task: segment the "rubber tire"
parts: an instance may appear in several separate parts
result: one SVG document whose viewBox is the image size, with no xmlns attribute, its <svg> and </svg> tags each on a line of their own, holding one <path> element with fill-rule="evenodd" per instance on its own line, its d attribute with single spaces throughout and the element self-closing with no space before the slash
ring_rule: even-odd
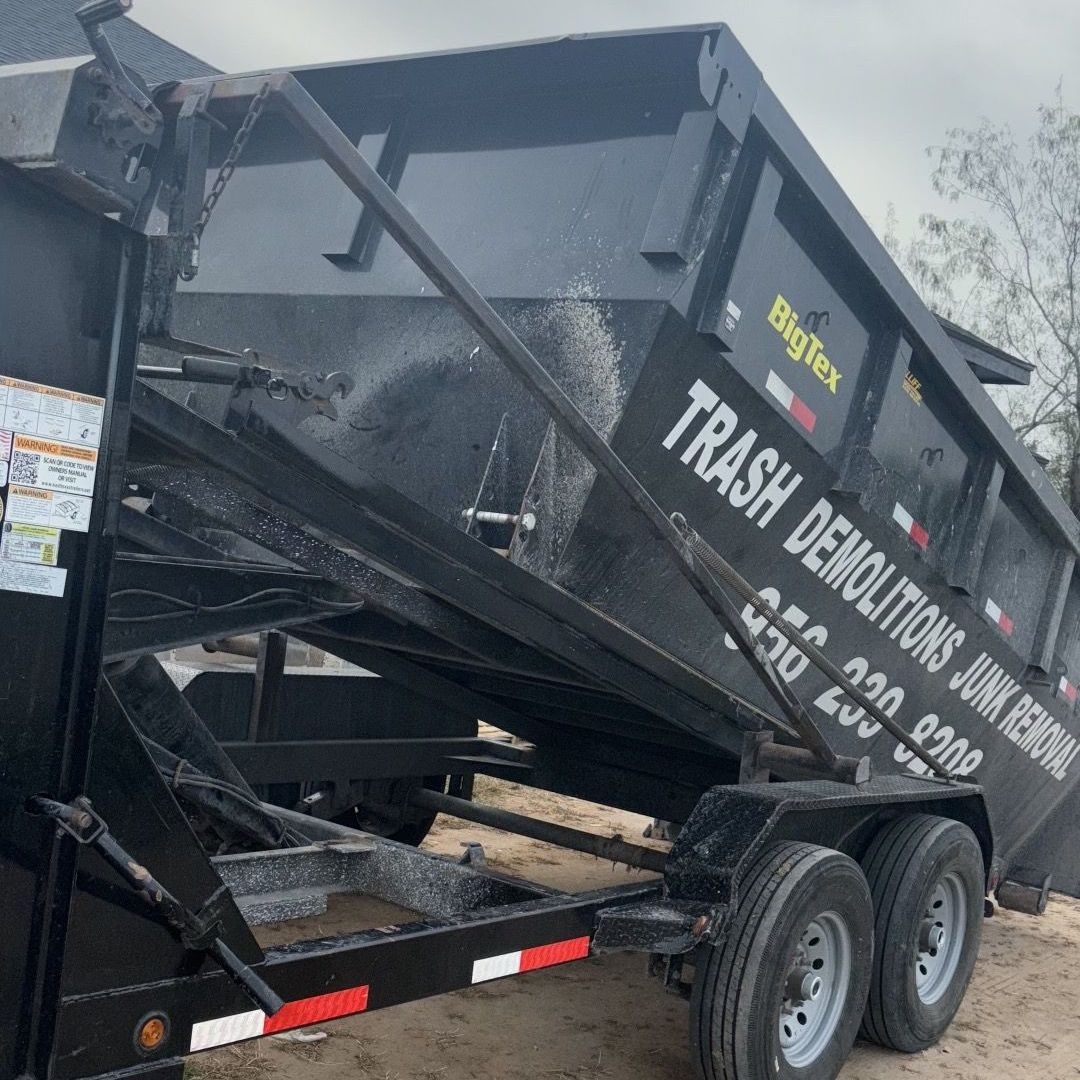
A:
<svg viewBox="0 0 1080 1080">
<path fill-rule="evenodd" d="M 918 1052 L 934 1044 L 949 1026 L 964 996 L 976 962 L 983 919 L 985 887 L 985 874 L 981 848 L 971 829 L 962 823 L 932 815 L 912 814 L 889 823 L 876 834 L 862 861 L 874 902 L 875 936 L 873 975 L 861 1032 L 863 1037 L 885 1047 L 906 1052 Z M 964 945 L 952 983 L 939 1000 L 929 1006 L 920 999 L 915 986 L 918 924 L 933 886 L 949 871 L 956 872 L 965 886 L 968 901 Z"/>
<path fill-rule="evenodd" d="M 859 865 L 839 851 L 808 844 L 785 842 L 767 847 L 744 873 L 737 908 L 724 941 L 705 949 L 705 956 L 699 959 L 691 997 L 691 1051 L 696 1075 L 703 1080 L 831 1080 L 840 1071 L 854 1043 L 865 1004 L 872 966 L 873 914 L 868 886 Z M 845 917 L 852 939 L 852 968 L 846 1006 L 829 1045 L 815 1061 L 800 1069 L 789 1066 L 779 1045 L 779 1019 L 784 982 L 797 942 L 811 918 L 830 909 Z"/>
</svg>

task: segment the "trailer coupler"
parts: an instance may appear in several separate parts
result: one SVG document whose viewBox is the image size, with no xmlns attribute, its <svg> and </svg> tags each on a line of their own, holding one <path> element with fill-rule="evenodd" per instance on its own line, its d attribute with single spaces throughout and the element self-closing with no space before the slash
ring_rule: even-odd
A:
<svg viewBox="0 0 1080 1080">
<path fill-rule="evenodd" d="M 221 937 L 221 904 L 230 894 L 223 884 L 197 912 L 192 912 L 167 890 L 148 870 L 127 853 L 111 834 L 107 825 L 84 796 L 67 804 L 36 795 L 28 804 L 29 812 L 52 818 L 61 830 L 81 845 L 93 847 L 128 885 L 164 916 L 176 935 L 188 950 L 212 954 L 228 975 L 267 1016 L 273 1016 L 283 1008 L 284 1002 L 272 988 L 231 950 Z"/>
</svg>

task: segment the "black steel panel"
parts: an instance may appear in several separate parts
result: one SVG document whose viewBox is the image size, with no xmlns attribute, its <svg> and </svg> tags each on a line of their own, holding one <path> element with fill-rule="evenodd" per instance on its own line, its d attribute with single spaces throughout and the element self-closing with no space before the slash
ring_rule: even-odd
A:
<svg viewBox="0 0 1080 1080">
<path fill-rule="evenodd" d="M 485 292 L 518 298 L 499 307 L 592 418 L 598 380 L 574 383 L 583 362 L 547 321 L 565 294 L 629 335 L 607 389 L 616 417 L 612 443 L 666 510 L 680 510 L 742 572 L 806 621 L 815 640 L 830 634 L 835 657 L 875 688 L 902 680 L 906 724 L 955 767 L 1011 770 L 1010 755 L 1025 753 L 1031 791 L 1052 778 L 1043 798 L 1004 808 L 1006 842 L 1017 842 L 1062 793 L 1076 741 L 1042 684 L 1024 682 L 1044 602 L 1019 625 L 971 572 L 984 547 L 1031 551 L 1040 590 L 1055 546 L 1075 544 L 1077 529 L 1002 426 L 938 325 L 915 300 L 767 88 L 756 88 L 742 156 L 699 260 L 684 262 L 675 202 L 685 209 L 689 179 L 681 162 L 692 143 L 715 165 L 713 135 L 687 114 L 715 102 L 715 72 L 749 70 L 737 44 L 723 31 L 691 51 L 692 33 L 655 36 L 655 62 L 619 95 L 598 88 L 617 71 L 612 58 L 640 57 L 641 39 L 537 45 L 530 59 L 557 58 L 567 78 L 556 91 L 539 80 L 523 49 L 378 64 L 378 91 L 369 65 L 304 73 L 305 85 L 354 139 L 363 135 L 364 98 L 409 97 L 400 168 L 390 183 Z M 373 440 L 356 414 L 346 427 L 312 426 L 315 436 L 446 518 L 474 493 L 505 412 L 532 425 L 507 475 L 527 480 L 539 450 L 539 414 L 468 380 L 475 354 L 438 307 L 429 322 L 419 316 L 421 280 L 382 238 L 358 273 L 319 261 L 299 230 L 325 201 L 320 186 L 287 226 L 273 259 L 219 259 L 183 300 L 183 331 L 195 338 L 214 328 L 297 340 L 310 320 L 337 304 L 335 338 L 373 350 L 383 365 Z M 672 575 L 670 556 L 649 543 L 604 480 L 595 484 L 568 545 L 551 543 L 557 581 L 651 641 L 761 706 L 769 702 L 717 632 L 715 621 Z M 920 610 L 909 626 L 900 606 L 858 612 L 859 588 L 843 602 L 818 571 L 837 549 L 869 559 L 857 583 L 884 569 Z M 269 123 L 237 183 L 263 183 L 276 169 L 289 197 L 304 185 L 303 151 L 280 123 Z M 775 643 L 782 667 L 858 752 L 877 731 L 834 698 L 783 642 Z M 996 497 L 996 457 L 1037 533 L 1049 525 L 1056 539 L 1001 540 L 979 503 Z M 970 718 L 960 693 L 968 666 L 979 665 L 983 647 L 1002 668 L 1003 708 Z M 524 210 L 507 194 L 481 200 L 456 188 L 517 177 L 524 192 L 538 181 L 526 166 L 541 143 L 552 152 L 537 168 L 550 187 Z M 648 260 L 609 234 L 622 206 L 625 231 L 644 205 L 651 220 L 661 191 L 672 197 L 672 214 L 648 241 Z M 800 552 L 795 529 L 838 482 L 864 504 L 821 503 L 835 525 L 819 554 Z M 520 123 L 513 140 L 490 96 L 478 101 L 469 88 L 481 73 L 500 86 L 513 73 L 518 118 L 546 112 L 538 125 Z M 735 348 L 726 356 L 690 329 L 719 299 L 738 330 Z M 265 236 L 257 225 L 265 200 L 247 199 L 222 216 L 222 237 Z M 328 137 L 338 172 L 357 192 L 374 193 L 339 138 Z M 386 194 L 383 211 L 414 258 L 429 258 L 415 222 L 406 226 Z M 589 264 L 581 292 L 583 211 L 597 217 L 603 255 Z M 566 93 L 597 88 L 595 111 L 555 114 Z M 754 203 L 749 155 L 768 158 L 769 192 Z M 457 182 L 452 198 L 435 199 L 435 166 L 443 160 Z M 882 737 L 873 744 L 879 767 L 891 769 L 908 761 Z M 455 430 L 464 404 L 481 435 L 469 452 Z M 416 96 L 434 71 L 455 91 L 437 100 Z M 410 573 L 434 588 L 438 572 L 410 558 Z M 974 594 L 969 606 L 948 591 L 942 573 Z M 576 513 L 579 475 L 567 470 L 568 503 Z M 581 197 L 582 162 L 595 164 L 604 158 Z M 699 379 L 701 409 L 687 414 L 687 397 Z M 718 507 L 703 501 L 703 479 L 722 497 Z M 534 256 L 526 265 L 517 244 L 526 233 Z M 489 596 L 473 612 L 488 618 L 498 599 Z M 486 244 L 488 229 L 508 237 L 506 244 Z M 990 755 L 980 744 L 986 736 L 1003 741 Z M 920 407 L 916 382 L 934 393 Z M 625 153 L 617 164 L 607 153 L 616 142 Z M 857 413 L 866 407 L 877 420 L 869 427 Z M 647 97 L 665 105 L 636 113 Z M 887 380 L 867 366 L 889 363 Z M 883 635 L 866 639 L 868 618 Z M 883 698 L 898 711 L 900 691 Z"/>
<path fill-rule="evenodd" d="M 918 356 L 906 364 L 898 364 L 892 372 L 884 392 L 881 417 L 869 445 L 875 464 L 867 501 L 871 509 L 885 519 L 891 518 L 898 503 L 929 536 L 924 558 L 939 572 L 947 572 L 956 551 L 957 512 L 980 456 L 969 431 L 964 428 L 953 402 L 945 395 L 934 367 Z"/>
<path fill-rule="evenodd" d="M 737 272 L 727 293 L 727 307 L 720 318 L 735 318 L 738 332 L 732 363 L 758 394 L 775 407 L 822 456 L 838 448 L 876 320 L 857 294 L 837 279 L 843 265 L 835 249 L 807 227 L 805 206 L 785 187 L 757 253 L 753 275 Z M 803 411 L 794 411 L 776 396 L 778 383 L 803 402 Z M 771 165 L 766 165 L 766 178 L 776 174 Z"/>
<path fill-rule="evenodd" d="M 304 430 L 378 479 L 390 482 L 442 518 L 457 524 L 475 498 L 504 415 L 509 415 L 506 487 L 514 496 L 503 512 L 516 512 L 540 449 L 548 418 L 442 298 L 339 297 L 326 285 L 329 295 L 181 295 L 178 300 L 178 324 L 191 338 L 259 349 L 292 365 L 346 370 L 356 379 L 356 388 L 339 406 L 339 422 L 316 418 L 305 423 Z M 597 301 L 592 287 L 560 300 L 498 303 L 499 310 L 603 431 L 610 431 L 641 368 L 665 310 L 661 303 L 608 303 Z M 229 388 L 197 387 L 197 410 L 217 421 Z M 155 385 L 176 400 L 184 401 L 193 386 L 179 382 Z M 571 501 L 576 489 L 560 489 L 559 498 Z M 305 294 L 316 287 L 312 280 L 302 286 Z"/>
<path fill-rule="evenodd" d="M 997 842 L 1006 858 L 1077 781 L 1077 728 L 1071 712 L 1045 683 L 1027 679 L 1030 632 L 1018 641 L 984 615 L 985 593 L 967 601 L 950 591 L 916 542 L 889 511 L 862 510 L 857 501 L 829 494 L 835 476 L 791 425 L 743 381 L 737 353 L 728 360 L 691 331 L 670 328 L 633 391 L 612 445 L 667 509 L 680 511 L 783 614 L 791 604 L 799 610 L 788 615 L 860 684 L 880 694 L 879 702 L 950 766 L 976 775 L 987 787 Z M 559 583 L 717 680 L 767 708 L 768 699 L 694 594 L 679 579 L 663 550 L 646 542 L 608 483 L 595 485 L 559 571 Z M 767 632 L 764 641 L 840 752 L 870 754 L 880 773 L 924 767 L 846 702 L 793 648 Z M 966 675 L 973 668 L 973 690 L 990 677 L 1002 698 L 965 695 Z M 700 438 L 727 405 L 729 423 L 715 423 L 713 440 Z M 829 560 L 862 551 L 848 569 Z M 1044 591 L 1037 585 L 1030 600 L 1037 616 Z M 911 588 L 909 599 L 888 596 L 897 585 Z M 909 469 L 917 469 L 917 447 L 912 445 Z"/>
<path fill-rule="evenodd" d="M 286 670 L 278 696 L 276 712 L 279 739 L 286 740 L 358 739 L 387 737 L 408 738 L 436 735 L 468 737 L 476 734 L 476 722 L 450 697 L 439 710 L 410 690 L 364 671 L 331 669 Z M 184 695 L 219 740 L 236 742 L 245 738 L 254 679 L 253 671 L 233 668 L 199 671 L 183 688 Z"/>
<path fill-rule="evenodd" d="M 1000 499 L 988 539 L 977 592 L 972 599 L 979 611 L 991 621 L 994 617 L 990 603 L 1002 611 L 1013 627 L 1007 634 L 1013 647 L 1022 658 L 1030 657 L 1040 616 L 1047 594 L 1054 549 L 1031 515 L 1020 506 L 1011 493 L 1007 490 Z"/>
<path fill-rule="evenodd" d="M 66 801 L 83 792 L 87 772 L 117 508 L 106 500 L 122 475 L 135 348 L 135 291 L 141 284 L 142 246 L 137 237 L 34 187 L 0 165 L 0 374 L 107 398 L 89 532 L 63 532 L 58 564 L 68 572 L 62 597 L 3 591 L 0 645 L 4 663 L 0 689 L 0 885 L 5 921 L 0 941 L 0 996 L 8 1022 L 0 1030 L 0 1076 L 46 1075 L 58 997 L 75 868 L 74 845 L 57 841 L 55 825 L 25 813 L 26 799 L 41 792 Z"/>
</svg>

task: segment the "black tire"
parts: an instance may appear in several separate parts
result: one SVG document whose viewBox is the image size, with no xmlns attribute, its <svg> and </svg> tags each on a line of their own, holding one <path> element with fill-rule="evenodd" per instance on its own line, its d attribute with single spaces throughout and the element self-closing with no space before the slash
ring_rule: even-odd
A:
<svg viewBox="0 0 1080 1080">
<path fill-rule="evenodd" d="M 984 909 L 985 879 L 981 848 L 971 829 L 962 823 L 940 817 L 919 814 L 902 817 L 883 827 L 872 841 L 862 863 L 871 890 L 875 914 L 874 972 L 860 1034 L 879 1045 L 906 1052 L 920 1052 L 936 1042 L 950 1024 L 965 994 L 977 958 Z M 924 924 L 944 931 L 945 924 L 932 918 L 937 913 L 948 919 L 955 930 L 937 950 L 921 938 Z M 960 889 L 966 906 L 962 911 L 947 896 Z M 933 910 L 950 904 L 949 913 Z M 940 968 L 926 967 L 927 958 Z"/>
<path fill-rule="evenodd" d="M 744 873 L 737 908 L 725 939 L 699 958 L 691 999 L 691 1049 L 696 1075 L 704 1080 L 833 1080 L 853 1046 L 864 1007 L 872 967 L 873 916 L 868 886 L 859 865 L 842 853 L 815 845 L 785 842 L 768 847 Z M 821 917 L 840 919 L 848 935 L 850 964 L 846 987 L 836 986 L 836 1024 L 813 1060 L 791 1064 L 780 1038 L 781 1013 L 793 960 L 810 923 Z"/>
</svg>

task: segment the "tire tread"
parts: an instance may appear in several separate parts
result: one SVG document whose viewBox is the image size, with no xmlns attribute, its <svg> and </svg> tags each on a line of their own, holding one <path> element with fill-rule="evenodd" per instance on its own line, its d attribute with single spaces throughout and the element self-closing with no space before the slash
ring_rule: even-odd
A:
<svg viewBox="0 0 1080 1080">
<path fill-rule="evenodd" d="M 873 839 L 861 862 L 870 888 L 875 914 L 874 949 L 875 958 L 881 958 L 897 947 L 893 926 L 893 913 L 901 900 L 903 882 L 937 836 L 961 824 L 950 818 L 918 813 L 906 815 L 884 825 Z M 886 1008 L 896 990 L 886 985 L 887 973 L 884 965 L 875 959 L 867 1005 L 859 1034 L 883 1047 L 905 1050 L 903 1032 L 894 1027 L 901 1022 L 895 1011 Z M 891 1025 L 889 1017 L 890 1010 L 894 1013 Z"/>
<path fill-rule="evenodd" d="M 751 981 L 746 976 L 748 965 L 774 898 L 804 862 L 834 853 L 817 845 L 797 842 L 783 842 L 765 850 L 752 865 L 741 886 L 738 905 L 732 922 L 721 944 L 709 951 L 704 970 L 695 981 L 692 1009 L 692 1049 L 697 1073 L 704 1080 L 751 1080 L 741 1075 L 737 1066 L 736 1041 L 739 1014 Z M 718 992 L 723 1003 L 723 1012 L 719 1025 L 721 1054 L 715 1053 L 716 1027 L 710 1014 L 710 1002 L 715 1000 Z M 721 993 L 719 982 L 725 982 Z"/>
</svg>

